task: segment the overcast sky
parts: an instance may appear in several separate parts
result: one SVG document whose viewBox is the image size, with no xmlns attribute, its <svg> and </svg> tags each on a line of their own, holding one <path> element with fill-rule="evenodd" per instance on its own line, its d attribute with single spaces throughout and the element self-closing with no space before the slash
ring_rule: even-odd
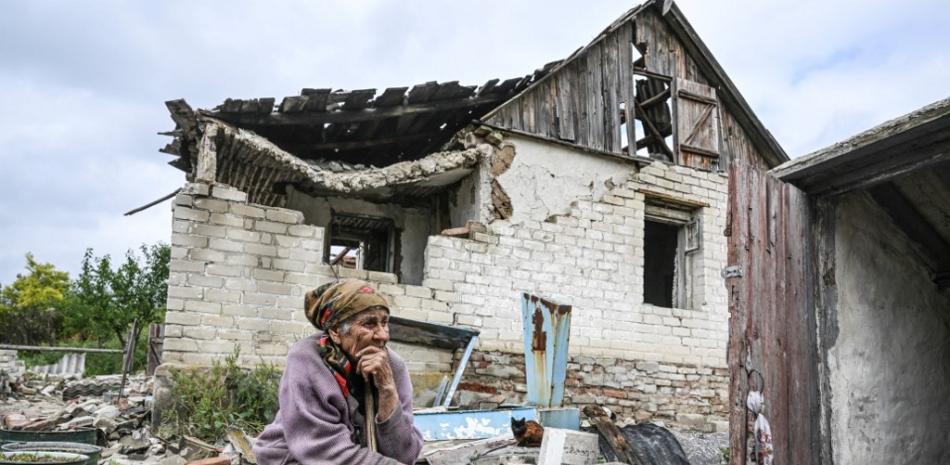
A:
<svg viewBox="0 0 950 465">
<path fill-rule="evenodd" d="M 25 252 L 75 274 L 85 248 L 116 256 L 142 243 L 169 242 L 170 209 L 167 203 L 127 218 L 121 213 L 172 192 L 184 183 L 184 174 L 166 164 L 172 157 L 156 151 L 169 140 L 155 133 L 173 128 L 163 101 L 183 97 L 196 107 L 212 107 L 227 98 L 295 96 L 302 87 L 377 88 L 414 84 L 432 80 L 480 84 L 489 79 L 521 76 L 582 46 L 635 3 L 630 1 L 518 0 L 472 2 L 440 1 L 166 1 L 160 2 L 15 0 L 4 2 L 0 23 L 0 222 L 0 283 L 9 284 L 23 268 Z M 679 5 L 759 116 L 793 158 L 950 94 L 950 3 L 943 0 L 875 1 L 682 0 Z"/>
</svg>

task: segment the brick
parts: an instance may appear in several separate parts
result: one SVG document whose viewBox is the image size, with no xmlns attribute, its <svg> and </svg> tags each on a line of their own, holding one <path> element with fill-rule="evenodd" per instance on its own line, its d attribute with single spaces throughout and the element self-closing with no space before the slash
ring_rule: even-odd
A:
<svg viewBox="0 0 950 465">
<path fill-rule="evenodd" d="M 253 231 L 248 231 L 241 229 L 230 229 L 227 233 L 227 237 L 232 240 L 248 242 L 259 242 L 261 238 L 261 233 Z"/>
<path fill-rule="evenodd" d="M 244 221 L 242 217 L 238 216 L 228 213 L 211 213 L 210 216 L 210 221 L 214 224 L 222 225 L 237 228 L 244 228 Z"/>
<path fill-rule="evenodd" d="M 166 313 L 165 320 L 165 324 L 176 324 L 188 326 L 197 325 L 201 323 L 201 316 L 196 314 L 180 311 L 170 311 Z"/>
<path fill-rule="evenodd" d="M 404 287 L 406 295 L 416 297 L 427 298 L 431 298 L 433 294 L 432 290 L 426 287 L 420 286 L 416 286 L 408 285 Z"/>
<path fill-rule="evenodd" d="M 293 236 L 302 237 L 313 237 L 315 234 L 315 227 L 308 225 L 291 225 L 288 229 L 288 233 Z"/>
<path fill-rule="evenodd" d="M 286 259 L 274 259 L 272 263 L 273 267 L 280 270 L 293 271 L 299 272 L 304 271 L 305 267 L 305 261 Z"/>
<path fill-rule="evenodd" d="M 247 194 L 241 191 L 228 186 L 217 184 L 212 187 L 211 196 L 215 198 L 239 202 L 247 202 Z"/>
<path fill-rule="evenodd" d="M 189 258 L 196 260 L 204 261 L 209 262 L 219 262 L 224 261 L 226 256 L 225 253 L 217 250 L 207 249 L 192 249 L 189 254 Z"/>
<path fill-rule="evenodd" d="M 368 271 L 368 279 L 371 281 L 381 283 L 389 283 L 394 284 L 398 282 L 396 275 L 392 273 L 388 273 L 376 271 Z"/>
<path fill-rule="evenodd" d="M 234 323 L 234 319 L 230 316 L 212 315 L 209 314 L 202 317 L 202 324 L 219 328 L 228 328 L 233 327 Z"/>
<path fill-rule="evenodd" d="M 225 287 L 230 290 L 235 290 L 249 292 L 255 292 L 257 289 L 257 285 L 256 280 L 237 277 L 226 278 Z"/>
<path fill-rule="evenodd" d="M 181 194 L 189 195 L 204 196 L 208 196 L 210 192 L 210 186 L 205 183 L 188 183 L 181 189 Z"/>
<path fill-rule="evenodd" d="M 163 343 L 163 350 L 166 351 L 189 352 L 194 352 L 198 351 L 198 344 L 193 340 L 177 338 L 166 338 Z"/>
<path fill-rule="evenodd" d="M 213 237 L 217 237 L 222 238 L 226 236 L 227 229 L 225 227 L 206 224 L 194 224 L 191 229 L 192 234 Z"/>
<path fill-rule="evenodd" d="M 207 267 L 207 274 L 215 276 L 227 276 L 234 277 L 241 276 L 245 267 L 236 266 L 232 266 L 219 264 L 209 264 Z"/>
<path fill-rule="evenodd" d="M 240 317 L 236 318 L 237 328 L 246 330 L 261 331 L 266 331 L 270 329 L 269 321 L 264 319 L 258 318 L 243 318 Z"/>
<path fill-rule="evenodd" d="M 203 340 L 207 340 L 214 339 L 216 335 L 217 331 L 214 327 L 185 327 L 182 331 L 183 336 L 187 338 Z"/>
<path fill-rule="evenodd" d="M 265 214 L 263 208 L 253 207 L 245 204 L 237 203 L 232 203 L 230 206 L 230 212 L 236 215 L 254 218 L 264 218 Z"/>
<path fill-rule="evenodd" d="M 246 254 L 229 254 L 225 262 L 230 265 L 246 266 L 251 268 L 259 266 L 259 257 L 254 255 Z"/>
<path fill-rule="evenodd" d="M 186 299 L 184 307 L 186 311 L 193 311 L 203 313 L 219 313 L 221 309 L 221 304 L 219 303 L 201 301 L 187 300 Z"/>
<path fill-rule="evenodd" d="M 276 301 L 276 296 L 272 295 L 254 294 L 244 294 L 244 303 L 248 304 L 266 306 L 271 306 L 275 305 Z"/>
<path fill-rule="evenodd" d="M 252 271 L 252 276 L 256 279 L 267 281 L 282 282 L 285 280 L 286 273 L 282 271 L 276 271 L 256 269 Z"/>
<path fill-rule="evenodd" d="M 213 249 L 229 252 L 239 252 L 243 251 L 244 247 L 242 243 L 227 239 L 211 238 L 209 243 L 209 247 Z"/>
<path fill-rule="evenodd" d="M 171 245 L 186 247 L 206 247 L 208 242 L 208 238 L 199 236 L 182 234 L 172 234 L 171 241 Z"/>
<path fill-rule="evenodd" d="M 288 229 L 288 225 L 284 223 L 280 223 L 276 222 L 259 220 L 254 222 L 254 228 L 259 231 L 276 234 L 287 234 Z"/>
<path fill-rule="evenodd" d="M 182 206 L 176 206 L 173 211 L 173 218 L 178 219 L 195 221 L 200 222 L 206 222 L 209 218 L 210 214 L 206 211 L 196 210 Z"/>
<path fill-rule="evenodd" d="M 266 256 L 271 257 L 275 257 L 278 255 L 278 251 L 277 247 L 270 245 L 255 244 L 251 243 L 248 243 L 243 245 L 244 252 L 252 254 Z"/>
<path fill-rule="evenodd" d="M 270 209 L 265 212 L 265 217 L 269 220 L 282 223 L 297 224 L 302 223 L 304 218 L 302 213 L 298 211 L 283 209 Z"/>
<path fill-rule="evenodd" d="M 222 314 L 228 316 L 251 317 L 258 317 L 258 308 L 252 305 L 240 304 L 226 304 L 222 306 Z"/>
<path fill-rule="evenodd" d="M 167 296 L 185 299 L 201 299 L 203 295 L 203 288 L 197 287 L 168 286 Z"/>
<path fill-rule="evenodd" d="M 227 212 L 229 208 L 228 202 L 220 200 L 216 200 L 208 198 L 197 198 L 194 203 L 195 208 L 211 211 L 209 212 Z"/>
<path fill-rule="evenodd" d="M 224 289 L 209 289 L 205 291 L 205 300 L 210 302 L 233 303 L 239 302 L 243 294 L 239 291 Z"/>
</svg>

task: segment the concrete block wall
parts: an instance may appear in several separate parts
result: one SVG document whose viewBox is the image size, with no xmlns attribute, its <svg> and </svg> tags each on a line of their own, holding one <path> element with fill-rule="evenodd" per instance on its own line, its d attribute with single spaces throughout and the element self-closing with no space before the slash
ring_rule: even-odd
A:
<svg viewBox="0 0 950 465">
<path fill-rule="evenodd" d="M 613 361 L 598 364 L 618 374 L 611 377 L 581 377 L 568 394 L 576 402 L 628 387 L 631 380 L 618 375 L 642 362 L 676 366 L 677 375 L 701 377 L 682 387 L 655 383 L 627 401 L 616 405 L 632 414 L 644 405 L 657 405 L 652 414 L 669 411 L 662 406 L 687 406 L 701 396 L 710 408 L 700 411 L 709 426 L 725 418 L 728 376 L 724 374 L 728 315 L 726 289 L 719 275 L 726 260 L 724 229 L 727 184 L 725 176 L 655 162 L 598 199 L 578 198 L 567 214 L 550 216 L 543 221 L 492 222 L 487 233 L 474 234 L 473 240 L 432 235 L 427 241 L 423 286 L 399 284 L 393 274 L 341 269 L 341 274 L 370 280 L 391 299 L 394 314 L 417 320 L 474 326 L 481 330 L 479 354 L 501 354 L 520 361 L 523 348 L 519 302 L 521 291 L 535 292 L 573 307 L 571 342 L 572 363 L 583 371 L 585 357 Z M 302 312 L 303 292 L 334 278 L 332 270 L 322 262 L 323 228 L 303 224 L 303 215 L 298 211 L 247 204 L 245 194 L 225 185 L 189 184 L 175 199 L 164 361 L 203 365 L 240 347 L 244 364 L 262 360 L 282 364 L 289 345 L 313 331 Z M 710 206 L 702 209 L 703 248 L 694 264 L 693 284 L 698 303 L 691 309 L 662 308 L 642 303 L 644 198 L 642 188 Z M 397 348 L 415 372 L 449 371 L 452 354 L 407 346 Z M 476 370 L 474 380 L 470 371 L 459 391 L 460 400 L 481 388 L 504 380 Z M 712 386 L 713 397 L 691 395 L 694 386 Z M 517 396 L 516 382 L 501 389 L 507 395 Z M 679 405 L 663 398 L 680 399 Z"/>
</svg>

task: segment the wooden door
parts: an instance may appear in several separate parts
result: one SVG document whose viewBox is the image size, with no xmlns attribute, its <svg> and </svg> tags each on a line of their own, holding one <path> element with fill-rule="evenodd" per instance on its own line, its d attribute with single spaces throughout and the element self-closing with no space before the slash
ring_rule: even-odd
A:
<svg viewBox="0 0 950 465">
<path fill-rule="evenodd" d="M 729 168 L 730 197 L 727 226 L 729 267 L 725 274 L 730 300 L 730 337 L 728 347 L 728 363 L 730 371 L 730 465 L 747 464 L 747 440 L 751 438 L 752 415 L 746 410 L 746 398 L 750 388 L 761 389 L 766 400 L 765 413 L 771 424 L 773 439 L 775 465 L 819 464 L 819 398 L 813 273 L 810 247 L 811 229 L 808 199 L 801 191 L 770 176 L 760 159 L 738 157 Z"/>
</svg>

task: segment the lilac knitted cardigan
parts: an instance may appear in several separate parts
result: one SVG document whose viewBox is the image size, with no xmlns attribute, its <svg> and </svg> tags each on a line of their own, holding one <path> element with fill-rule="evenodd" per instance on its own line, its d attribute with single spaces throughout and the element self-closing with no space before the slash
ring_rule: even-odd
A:
<svg viewBox="0 0 950 465">
<path fill-rule="evenodd" d="M 407 369 L 402 359 L 389 348 L 389 357 L 401 405 L 384 422 L 377 422 L 377 443 L 379 452 L 375 453 L 351 440 L 353 427 L 347 402 L 332 373 L 320 356 L 317 343 L 320 333 L 297 342 L 290 350 L 279 390 L 279 409 L 273 422 L 267 426 L 257 439 L 253 448 L 259 465 L 295 465 L 378 464 L 392 465 L 396 463 L 413 464 L 422 450 L 422 434 L 413 426 L 412 405 L 412 389 Z"/>
</svg>

